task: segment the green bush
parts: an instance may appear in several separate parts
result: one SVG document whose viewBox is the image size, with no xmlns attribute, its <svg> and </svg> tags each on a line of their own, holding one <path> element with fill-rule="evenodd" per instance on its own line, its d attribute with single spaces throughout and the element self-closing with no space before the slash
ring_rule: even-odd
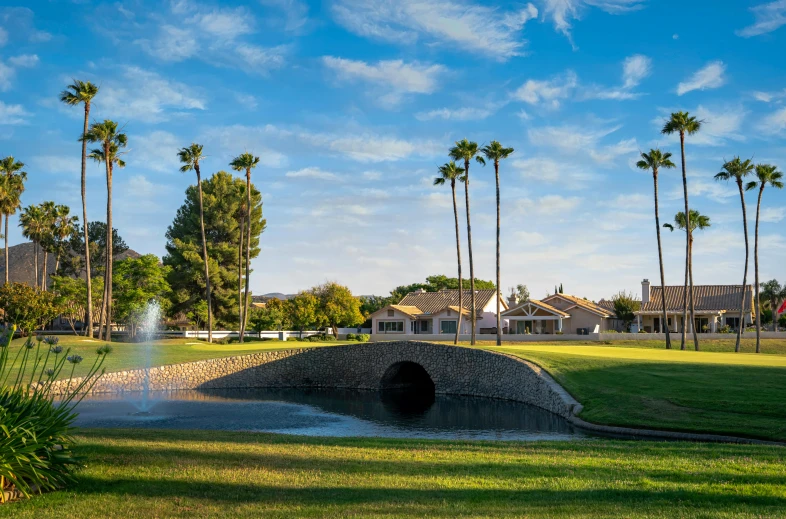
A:
<svg viewBox="0 0 786 519">
<path fill-rule="evenodd" d="M 93 364 L 85 377 L 73 379 L 74 370 L 83 359 L 78 355 L 69 355 L 70 350 L 63 350 L 56 337 L 37 337 L 35 342 L 31 337 L 14 352 L 11 343 L 16 327 L 11 327 L 0 339 L 0 443 L 0 478 L 6 490 L 14 489 L 27 498 L 33 493 L 62 488 L 74 480 L 73 472 L 81 461 L 71 452 L 73 423 L 77 415 L 75 407 L 103 373 L 102 364 L 112 349 L 108 345 L 97 348 Z M 64 369 L 70 374 L 67 379 L 70 387 L 72 380 L 75 386 L 68 394 L 54 395 L 52 385 Z"/>
<path fill-rule="evenodd" d="M 327 342 L 333 342 L 337 340 L 335 336 L 331 335 L 325 335 L 322 337 L 322 341 Z"/>
<path fill-rule="evenodd" d="M 349 333 L 347 334 L 346 335 L 346 340 L 349 341 L 353 341 L 358 340 L 357 337 L 357 335 L 353 333 Z"/>
<path fill-rule="evenodd" d="M 359 342 L 368 342 L 370 339 L 370 335 L 368 334 L 357 334 L 355 340 Z"/>
</svg>

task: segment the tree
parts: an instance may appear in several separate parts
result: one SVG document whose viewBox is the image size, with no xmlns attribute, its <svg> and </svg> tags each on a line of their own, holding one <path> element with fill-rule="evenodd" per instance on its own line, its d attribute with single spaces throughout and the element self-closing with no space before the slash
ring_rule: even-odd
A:
<svg viewBox="0 0 786 519">
<path fill-rule="evenodd" d="M 471 306 L 470 310 L 471 320 L 471 344 L 475 346 L 476 340 L 476 326 L 477 322 L 476 309 L 476 296 L 474 278 L 474 268 L 471 227 L 470 210 L 469 185 L 470 184 L 469 169 L 470 162 L 474 157 L 480 164 L 485 164 L 484 159 L 476 154 L 479 152 L 477 143 L 464 139 L 456 142 L 454 147 L 450 149 L 449 154 L 453 160 L 464 160 L 464 171 L 463 180 L 465 188 L 465 201 L 467 222 L 468 252 L 470 272 Z"/>
<path fill-rule="evenodd" d="M 51 278 L 52 282 L 52 292 L 55 296 L 54 303 L 61 317 L 66 320 L 74 333 L 76 334 L 76 321 L 84 321 L 87 308 L 87 301 L 86 282 L 84 279 L 53 275 Z"/>
<path fill-rule="evenodd" d="M 520 304 L 530 300 L 530 293 L 527 286 L 522 284 L 518 284 L 515 288 L 511 287 L 510 292 L 511 292 L 511 296 L 515 298 L 516 304 Z"/>
<path fill-rule="evenodd" d="M 68 240 L 75 230 L 79 220 L 77 216 L 71 216 L 69 207 L 65 205 L 57 205 L 54 209 L 54 219 L 52 231 L 52 237 L 51 250 L 55 255 L 55 274 L 59 270 L 60 262 L 63 257 L 68 254 L 69 246 Z M 89 291 L 85 290 L 89 301 L 93 300 L 89 295 Z"/>
<path fill-rule="evenodd" d="M 78 277 L 86 277 L 87 272 L 84 260 L 85 250 L 84 227 L 76 223 L 72 232 L 68 239 L 67 246 L 68 251 L 61 257 L 61 265 L 57 274 Z M 96 278 L 103 276 L 106 260 L 106 249 L 107 227 L 104 222 L 94 221 L 88 224 L 87 231 L 91 260 L 96 267 L 91 269 L 92 284 L 96 284 Z M 115 258 L 130 249 L 115 227 L 112 231 L 112 257 Z"/>
<path fill-rule="evenodd" d="M 25 208 L 20 216 L 20 220 L 19 225 L 22 229 L 23 236 L 31 241 L 34 246 L 34 276 L 36 289 L 40 286 L 39 279 L 39 248 L 45 234 L 46 222 L 47 215 L 41 205 L 32 205 Z"/>
<path fill-rule="evenodd" d="M 160 264 L 158 257 L 152 254 L 148 254 L 135 258 L 128 258 L 118 262 L 113 270 L 113 282 L 116 301 L 116 317 L 118 321 L 126 324 L 130 330 L 131 337 L 135 337 L 137 328 L 143 319 L 149 302 L 157 300 L 164 314 L 171 303 L 169 299 L 171 290 L 167 277 L 171 268 Z"/>
<path fill-rule="evenodd" d="M 614 307 L 615 317 L 623 322 L 624 330 L 629 330 L 630 326 L 636 318 L 635 312 L 641 309 L 641 301 L 638 300 L 631 294 L 622 291 L 612 296 L 612 300 Z"/>
<path fill-rule="evenodd" d="M 409 293 L 422 289 L 428 292 L 434 292 L 442 290 L 459 290 L 459 282 L 458 278 L 453 278 L 442 275 L 433 275 L 426 278 L 426 283 L 416 283 L 400 286 L 391 291 L 390 299 L 392 303 L 396 303 L 405 297 Z M 475 279 L 474 282 L 477 290 L 492 290 L 496 288 L 494 282 L 485 280 Z"/>
<path fill-rule="evenodd" d="M 283 301 L 276 298 L 272 298 L 266 302 L 264 308 L 252 307 L 249 320 L 254 331 L 258 332 L 272 330 L 279 331 L 287 329 L 291 326 L 291 312 L 288 301 Z"/>
<path fill-rule="evenodd" d="M 777 322 L 779 327 L 784 328 L 786 328 L 786 313 L 782 314 L 781 314 Z"/>
<path fill-rule="evenodd" d="M 39 239 L 39 243 L 43 252 L 43 263 L 41 275 L 41 284 L 40 288 L 44 291 L 47 291 L 48 263 L 48 253 L 53 250 L 55 238 L 54 236 L 56 213 L 56 204 L 52 201 L 47 201 L 40 204 L 43 216 L 43 225 Z"/>
<path fill-rule="evenodd" d="M 107 256 L 104 279 L 106 293 L 104 299 L 106 325 L 105 340 L 111 342 L 112 316 L 112 281 L 113 277 L 112 240 L 112 184 L 113 169 L 115 165 L 121 168 L 125 166 L 125 162 L 119 157 L 123 154 L 119 150 L 127 146 L 127 135 L 119 131 L 118 124 L 110 120 L 105 120 L 101 122 L 96 122 L 92 124 L 89 130 L 83 137 L 87 142 L 98 143 L 101 147 L 91 151 L 89 157 L 97 162 L 104 162 L 106 171 L 107 195 Z"/>
<path fill-rule="evenodd" d="M 0 175 L 2 175 L 0 182 L 0 214 L 5 217 L 4 237 L 5 259 L 5 283 L 9 284 L 8 234 L 9 236 L 9 217 L 21 208 L 21 195 L 24 191 L 24 183 L 27 178 L 27 173 L 22 170 L 24 164 L 15 160 L 13 156 L 7 156 L 0 160 Z"/>
<path fill-rule="evenodd" d="M 83 214 L 83 221 L 88 223 L 86 199 L 86 171 L 88 122 L 92 99 L 97 95 L 99 88 L 88 81 L 74 80 L 60 95 L 60 101 L 71 106 L 84 104 L 84 113 L 81 155 L 81 194 Z M 93 337 L 93 315 L 91 262 L 89 242 L 86 226 L 84 232 L 84 239 L 86 246 L 84 250 L 84 262 L 86 273 L 87 313 L 86 337 Z"/>
<path fill-rule="evenodd" d="M 671 114 L 662 129 L 662 133 L 670 135 L 675 133 L 679 134 L 680 139 L 684 205 L 683 215 L 687 215 L 686 227 L 692 227 L 690 222 L 691 214 L 688 191 L 685 148 L 685 134 L 692 135 L 700 130 L 702 123 L 687 112 L 680 111 Z M 689 231 L 686 235 L 686 251 L 685 274 L 683 309 L 683 328 L 681 338 L 681 350 L 685 349 L 687 326 L 686 327 L 688 304 L 688 294 L 690 298 L 690 306 L 691 322 L 695 322 L 695 313 L 693 291 L 692 266 L 691 234 Z M 695 349 L 699 349 L 698 335 L 694 325 L 692 326 L 694 339 Z"/>
<path fill-rule="evenodd" d="M 203 145 L 192 143 L 189 147 L 181 148 L 178 153 L 179 160 L 183 164 L 180 168 L 181 172 L 195 171 L 197 179 L 197 184 L 201 233 L 202 251 L 204 264 L 206 291 L 206 298 L 208 310 L 207 318 L 208 330 L 208 342 L 212 344 L 212 307 L 210 291 L 210 285 L 209 262 L 207 252 L 207 246 L 205 232 L 203 201 L 202 185 L 199 161 L 202 159 Z"/>
<path fill-rule="evenodd" d="M 395 303 L 390 296 L 378 296 L 373 295 L 369 296 L 360 296 L 359 299 L 361 303 L 360 310 L 363 315 L 366 319 L 366 322 L 370 322 L 368 319 L 370 315 L 390 304 L 395 304 Z"/>
<path fill-rule="evenodd" d="M 773 319 L 774 331 L 778 331 L 777 311 L 779 308 L 782 301 L 786 299 L 786 286 L 782 287 L 778 281 L 774 279 L 761 284 L 762 289 L 761 294 L 768 302 L 773 315 Z"/>
<path fill-rule="evenodd" d="M 190 322 L 199 328 L 207 322 L 207 317 L 208 311 L 207 302 L 204 300 L 199 300 L 194 303 L 192 307 L 186 315 Z"/>
<path fill-rule="evenodd" d="M 697 210 L 691 210 L 690 215 L 687 219 L 684 212 L 678 212 L 675 216 L 675 221 L 674 225 L 668 223 L 663 225 L 664 227 L 674 231 L 675 227 L 685 231 L 688 237 L 688 244 L 689 250 L 692 254 L 693 239 L 693 234 L 695 230 L 703 230 L 709 228 L 711 225 L 709 216 L 701 215 Z M 695 324 L 695 319 L 693 309 L 693 293 L 691 289 L 690 298 L 691 296 L 691 325 L 694 335 L 696 335 Z M 683 320 L 683 336 L 684 338 L 687 327 L 687 322 Z M 698 339 L 694 341 L 696 351 L 699 351 L 699 346 Z M 681 342 L 681 349 L 685 350 L 685 342 Z M 692 279 L 692 271 L 689 271 L 690 278 Z M 683 311 L 683 318 L 685 318 L 685 312 Z M 686 306 L 684 305 L 683 310 Z"/>
<path fill-rule="evenodd" d="M 754 255 L 755 263 L 755 274 L 756 314 L 757 318 L 756 325 L 757 340 L 756 345 L 756 352 L 760 353 L 760 342 L 761 324 L 759 316 L 761 315 L 761 305 L 759 293 L 760 289 L 759 284 L 759 234 L 760 212 L 762 197 L 765 188 L 768 184 L 776 189 L 784 188 L 783 173 L 777 170 L 776 166 L 765 164 L 758 164 L 755 168 L 755 174 L 758 180 L 750 182 L 746 185 L 746 190 L 752 190 L 759 186 L 759 191 L 757 200 Z M 747 242 L 747 231 L 746 233 L 746 244 Z M 773 312 L 777 311 L 774 307 Z"/>
<path fill-rule="evenodd" d="M 58 314 L 54 301 L 54 294 L 42 291 L 36 287 L 31 287 L 25 283 L 9 283 L 0 287 L 0 307 L 4 310 L 5 318 L 10 325 L 16 325 L 20 332 L 24 336 L 54 319 Z"/>
<path fill-rule="evenodd" d="M 735 348 L 735 352 L 739 352 L 744 319 L 748 267 L 749 263 L 749 242 L 747 220 L 746 207 L 743 182 L 744 178 L 752 172 L 754 168 L 752 161 L 748 160 L 742 161 L 739 157 L 735 157 L 733 160 L 726 162 L 723 166 L 721 171 L 714 176 L 717 181 L 728 181 L 734 179 L 738 187 L 741 202 L 745 249 L 745 255 L 744 270 L 742 286 L 739 318 L 741 325 L 738 327 Z"/>
<path fill-rule="evenodd" d="M 203 207 L 210 265 L 212 307 L 214 326 L 219 327 L 239 326 L 237 309 L 239 304 L 237 270 L 237 246 L 241 233 L 239 223 L 235 216 L 246 197 L 239 198 L 240 186 L 245 190 L 244 182 L 228 173 L 221 171 L 202 181 Z M 204 300 L 205 284 L 197 186 L 188 186 L 185 200 L 167 231 L 166 254 L 163 259 L 164 264 L 172 267 L 168 280 L 172 288 L 172 312 L 188 314 L 200 300 Z M 259 238 L 265 227 L 265 222 L 262 216 L 261 195 L 252 184 L 252 209 L 250 213 L 251 233 L 250 257 L 254 259 L 259 253 Z"/>
<path fill-rule="evenodd" d="M 317 313 L 317 322 L 331 327 L 334 337 L 338 338 L 338 327 L 353 326 L 360 324 L 365 320 L 360 310 L 360 301 L 352 295 L 351 291 L 346 287 L 334 282 L 328 282 L 311 289 L 312 294 L 318 299 Z"/>
<path fill-rule="evenodd" d="M 251 208 L 251 170 L 257 166 L 260 160 L 256 155 L 246 152 L 231 160 L 230 165 L 234 171 L 245 171 L 246 175 L 246 185 L 247 207 Z M 245 273 L 245 293 L 243 305 L 243 315 L 241 319 L 240 328 L 239 342 L 243 342 L 247 319 L 248 310 L 250 302 L 250 256 L 251 228 L 249 224 L 246 230 L 246 234 L 245 238 L 246 244 L 245 258 L 246 256 Z"/>
<path fill-rule="evenodd" d="M 289 300 L 290 317 L 293 327 L 299 331 L 302 339 L 302 333 L 305 328 L 313 326 L 318 322 L 318 318 L 317 314 L 319 306 L 319 301 L 315 295 L 309 292 L 301 292 Z"/>
<path fill-rule="evenodd" d="M 492 161 L 495 169 L 496 191 L 496 215 L 497 219 L 496 234 L 496 285 L 500 286 L 500 189 L 499 166 L 500 160 L 507 158 L 514 152 L 514 148 L 505 148 L 497 141 L 493 141 L 488 145 L 484 146 L 481 150 L 487 160 Z M 497 346 L 501 346 L 501 337 L 502 333 L 501 322 L 501 302 L 499 297 L 497 297 L 496 312 Z"/>
<path fill-rule="evenodd" d="M 654 189 L 654 198 L 655 218 L 658 252 L 661 286 L 661 293 L 665 295 L 665 279 L 659 215 L 658 176 L 660 168 L 665 168 L 670 169 L 676 166 L 671 160 L 672 154 L 668 152 L 664 153 L 657 149 L 651 149 L 649 154 L 645 153 L 641 153 L 641 160 L 637 162 L 637 167 L 644 170 L 651 170 L 653 175 Z M 662 296 L 662 323 L 661 328 L 665 331 L 666 345 L 666 349 L 671 349 L 671 345 L 666 306 L 666 298 Z"/>
<path fill-rule="evenodd" d="M 462 271 L 459 224 L 456 194 L 456 182 L 461 180 L 465 171 L 463 168 L 457 167 L 455 161 L 451 161 L 438 168 L 439 176 L 434 179 L 434 185 L 443 185 L 449 182 L 451 189 L 452 195 L 455 229 L 457 258 L 459 301 L 459 307 L 463 309 L 463 292 Z M 454 340 L 454 344 L 458 344 L 461 326 L 463 312 L 458 312 L 458 318 Z"/>
</svg>

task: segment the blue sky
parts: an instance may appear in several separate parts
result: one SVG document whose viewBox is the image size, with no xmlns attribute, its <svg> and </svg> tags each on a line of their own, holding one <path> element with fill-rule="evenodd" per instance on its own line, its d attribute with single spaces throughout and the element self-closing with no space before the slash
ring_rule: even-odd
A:
<svg viewBox="0 0 786 519">
<path fill-rule="evenodd" d="M 380 293 L 435 273 L 455 273 L 455 252 L 449 189 L 430 185 L 452 142 L 465 137 L 483 143 L 496 139 L 517 150 L 502 166 L 502 287 L 525 282 L 537 298 L 561 282 L 569 293 L 597 299 L 623 289 L 639 293 L 641 278 L 657 279 L 651 175 L 634 168 L 639 151 L 658 146 L 678 154 L 677 141 L 658 132 L 669 111 L 687 110 L 705 120 L 703 131 L 686 142 L 692 207 L 712 217 L 713 227 L 695 238 L 696 283 L 740 283 L 744 251 L 736 186 L 716 183 L 712 178 L 725 160 L 737 155 L 786 167 L 786 69 L 782 66 L 786 37 L 786 1 L 534 0 L 530 3 L 447 0 L 325 0 L 118 2 L 50 0 L 7 4 L 0 8 L 0 155 L 12 154 L 27 164 L 29 178 L 24 205 L 52 199 L 79 212 L 79 145 L 82 111 L 59 104 L 56 97 L 73 76 L 102 86 L 91 116 L 122 121 L 129 136 L 128 166 L 115 174 L 114 222 L 130 246 L 141 253 L 164 254 L 165 232 L 193 178 L 178 172 L 176 150 L 196 140 L 206 147 L 205 173 L 228 168 L 229 159 L 247 149 L 263 158 L 252 179 L 263 191 L 268 226 L 252 280 L 253 292 L 293 292 L 329 279 L 347 284 L 357 293 Z M 495 213 L 493 167 L 471 166 L 473 239 L 477 277 L 493 278 Z M 784 278 L 786 192 L 765 191 L 761 260 L 762 279 Z M 666 222 L 682 207 L 679 170 L 661 174 L 661 216 Z M 683 236 L 664 234 L 667 283 L 680 284 L 683 259 Z M 89 166 L 89 218 L 104 219 L 105 190 L 100 168 Z M 22 241 L 12 218 L 11 244 Z"/>
</svg>

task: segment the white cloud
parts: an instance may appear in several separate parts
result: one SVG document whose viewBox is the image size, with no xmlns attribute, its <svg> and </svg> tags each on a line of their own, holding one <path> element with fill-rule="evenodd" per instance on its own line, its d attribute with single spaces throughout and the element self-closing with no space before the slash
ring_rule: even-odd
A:
<svg viewBox="0 0 786 519">
<path fill-rule="evenodd" d="M 730 186 L 710 178 L 690 178 L 688 182 L 689 194 L 692 197 L 704 197 L 719 203 L 726 203 L 731 198 L 740 196 L 735 186 Z M 667 197 L 671 200 L 683 200 L 684 194 L 682 184 L 675 185 Z"/>
<path fill-rule="evenodd" d="M 786 207 L 766 207 L 761 210 L 760 219 L 761 222 L 774 223 L 779 223 L 786 218 Z"/>
<path fill-rule="evenodd" d="M 0 60 L 0 91 L 6 91 L 10 89 L 12 85 L 12 81 L 15 76 L 15 71 L 13 68 L 6 65 Z"/>
<path fill-rule="evenodd" d="M 630 11 L 642 8 L 644 0 L 542 0 L 544 7 L 543 17 L 552 19 L 556 30 L 562 33 L 572 41 L 571 30 L 571 19 L 580 19 L 583 12 L 587 7 L 596 7 L 610 14 L 621 14 Z"/>
<path fill-rule="evenodd" d="M 143 175 L 136 175 L 129 177 L 125 191 L 129 194 L 143 198 L 147 198 L 155 195 L 160 190 Z"/>
<path fill-rule="evenodd" d="M 130 136 L 128 161 L 157 172 L 176 173 L 181 165 L 177 156 L 177 150 L 189 144 L 168 132 L 158 130 L 146 135 Z"/>
<path fill-rule="evenodd" d="M 760 130 L 768 134 L 778 134 L 786 130 L 786 108 L 782 108 L 765 117 L 759 126 Z"/>
<path fill-rule="evenodd" d="M 299 170 L 288 171 L 284 176 L 291 178 L 301 178 L 334 181 L 339 179 L 339 175 L 334 173 L 325 171 L 317 167 L 307 167 Z"/>
<path fill-rule="evenodd" d="M 237 46 L 235 50 L 242 61 L 250 67 L 256 73 L 265 74 L 270 70 L 283 67 L 285 63 L 285 58 L 286 46 L 279 46 L 267 48 L 249 44 L 242 44 Z"/>
<path fill-rule="evenodd" d="M 56 175 L 70 174 L 77 178 L 81 173 L 81 160 L 79 156 L 72 155 L 37 155 L 31 158 L 31 164 L 34 169 L 43 173 L 58 174 Z M 89 169 L 90 164 L 88 161 L 87 165 Z"/>
<path fill-rule="evenodd" d="M 749 8 L 754 13 L 755 23 L 741 30 L 737 31 L 738 35 L 744 37 L 750 37 L 768 33 L 776 30 L 786 24 L 786 0 L 777 0 L 759 5 Z"/>
<path fill-rule="evenodd" d="M 146 52 L 150 55 L 162 61 L 169 62 L 178 62 L 198 55 L 200 48 L 196 36 L 192 31 L 165 24 L 158 28 L 157 38 L 153 40 L 145 39 L 138 39 L 133 42 L 139 45 Z"/>
<path fill-rule="evenodd" d="M 651 74 L 652 62 L 650 58 L 643 55 L 637 54 L 626 58 L 623 64 L 623 88 L 628 89 L 633 88 L 639 85 L 643 79 L 647 77 Z"/>
<path fill-rule="evenodd" d="M 447 72 L 446 67 L 437 64 L 405 63 L 401 60 L 390 60 L 371 63 L 329 56 L 325 56 L 321 59 L 325 66 L 336 73 L 339 79 L 351 81 L 359 80 L 371 83 L 387 93 L 379 98 L 384 104 L 395 105 L 407 94 L 431 94 L 438 88 L 439 78 Z"/>
<path fill-rule="evenodd" d="M 593 172 L 585 165 L 563 161 L 548 157 L 533 157 L 535 158 L 516 159 L 511 162 L 511 166 L 521 174 L 523 179 L 538 181 L 558 185 L 567 190 L 576 190 L 584 188 L 591 181 L 601 177 Z"/>
<path fill-rule="evenodd" d="M 487 118 L 495 113 L 496 109 L 489 108 L 467 107 L 452 109 L 447 108 L 437 109 L 425 112 L 419 112 L 414 116 L 419 120 L 424 121 L 428 121 L 437 119 L 459 121 L 478 120 L 482 120 Z"/>
<path fill-rule="evenodd" d="M 223 40 L 232 40 L 243 35 L 253 33 L 253 18 L 248 10 L 242 7 L 232 9 L 215 9 L 208 11 L 195 13 L 191 18 L 185 19 L 186 23 L 193 24 L 195 28 L 215 38 Z M 187 15 L 193 8 L 189 6 L 183 12 L 179 13 L 173 8 L 174 13 Z"/>
<path fill-rule="evenodd" d="M 549 241 L 544 235 L 540 233 L 535 231 L 531 232 L 525 231 L 519 231 L 514 234 L 516 239 L 517 243 L 527 246 L 539 246 L 544 244 Z"/>
<path fill-rule="evenodd" d="M 536 200 L 526 199 L 519 200 L 518 205 L 519 210 L 525 213 L 531 213 L 548 216 L 553 215 L 564 215 L 564 213 L 570 213 L 580 205 L 581 201 L 580 197 L 566 197 L 559 195 L 545 195 Z"/>
<path fill-rule="evenodd" d="M 648 208 L 652 201 L 652 197 L 638 193 L 625 193 L 617 196 L 609 205 L 617 209 L 635 209 Z"/>
<path fill-rule="evenodd" d="M 513 97 L 531 105 L 543 105 L 553 108 L 557 108 L 560 104 L 560 100 L 567 99 L 578 85 L 578 78 L 574 71 L 567 71 L 564 75 L 556 76 L 549 80 L 528 80 L 517 90 L 513 93 Z"/>
<path fill-rule="evenodd" d="M 6 44 L 8 40 L 8 34 L 6 30 L 1 27 L 0 28 L 0 46 L 2 46 Z"/>
<path fill-rule="evenodd" d="M 713 61 L 695 73 L 688 79 L 678 84 L 677 90 L 677 94 L 681 96 L 691 91 L 698 90 L 704 90 L 718 88 L 725 84 L 726 80 L 724 76 L 726 69 L 726 65 L 721 61 Z"/>
<path fill-rule="evenodd" d="M 239 93 L 235 93 L 235 97 L 236 101 L 240 104 L 243 109 L 252 111 L 258 109 L 258 103 L 255 97 L 251 95 L 247 94 Z"/>
<path fill-rule="evenodd" d="M 587 129 L 576 126 L 567 125 L 563 126 L 552 126 L 537 128 L 529 128 L 528 133 L 529 141 L 538 146 L 552 147 L 575 154 L 596 146 L 602 138 L 618 130 L 622 126 L 616 126 L 611 128 L 595 129 Z"/>
<path fill-rule="evenodd" d="M 526 4 L 521 10 L 507 11 L 485 5 L 453 0 L 400 0 L 390 1 L 368 0 L 334 0 L 331 9 L 335 20 L 349 30 L 364 37 L 404 44 L 415 44 L 421 39 L 490 56 L 502 61 L 521 54 L 526 43 L 519 34 L 526 23 L 537 17 L 538 12 L 534 5 Z"/>
<path fill-rule="evenodd" d="M 747 114 L 746 110 L 741 106 L 733 106 L 707 107 L 700 105 L 694 110 L 688 112 L 702 122 L 700 132 L 685 137 L 690 144 L 708 146 L 723 146 L 730 140 L 737 141 L 745 141 L 745 136 L 741 131 L 742 124 Z M 654 119 L 653 123 L 659 131 L 671 112 L 677 111 L 673 109 L 660 109 L 661 116 Z M 679 142 L 679 137 L 676 133 L 667 138 L 675 143 Z"/>
<path fill-rule="evenodd" d="M 366 171 L 361 175 L 367 180 L 380 180 L 382 177 L 382 173 L 377 171 Z"/>
<path fill-rule="evenodd" d="M 0 125 L 16 125 L 25 123 L 27 118 L 30 114 L 25 111 L 22 105 L 16 104 L 6 104 L 2 101 L 0 101 Z"/>
<path fill-rule="evenodd" d="M 299 32 L 309 21 L 308 17 L 309 7 L 305 2 L 298 0 L 260 0 L 262 5 L 280 10 L 284 16 L 284 22 L 283 26 L 284 30 L 292 32 Z"/>
<path fill-rule="evenodd" d="M 12 65 L 17 67 L 28 68 L 35 67 L 39 62 L 38 56 L 34 54 L 30 55 L 26 54 L 21 55 L 9 58 L 8 62 Z"/>
</svg>

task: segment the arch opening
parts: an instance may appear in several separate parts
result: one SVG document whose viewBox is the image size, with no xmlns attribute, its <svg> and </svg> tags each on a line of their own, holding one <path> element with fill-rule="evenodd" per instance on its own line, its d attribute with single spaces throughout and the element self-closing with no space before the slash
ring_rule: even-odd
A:
<svg viewBox="0 0 786 519">
<path fill-rule="evenodd" d="M 383 404 L 388 411 L 399 416 L 415 417 L 423 415 L 431 408 L 435 401 L 435 384 L 426 370 L 419 364 L 409 361 L 404 361 L 393 364 L 387 369 L 380 382 L 381 397 Z"/>
</svg>

